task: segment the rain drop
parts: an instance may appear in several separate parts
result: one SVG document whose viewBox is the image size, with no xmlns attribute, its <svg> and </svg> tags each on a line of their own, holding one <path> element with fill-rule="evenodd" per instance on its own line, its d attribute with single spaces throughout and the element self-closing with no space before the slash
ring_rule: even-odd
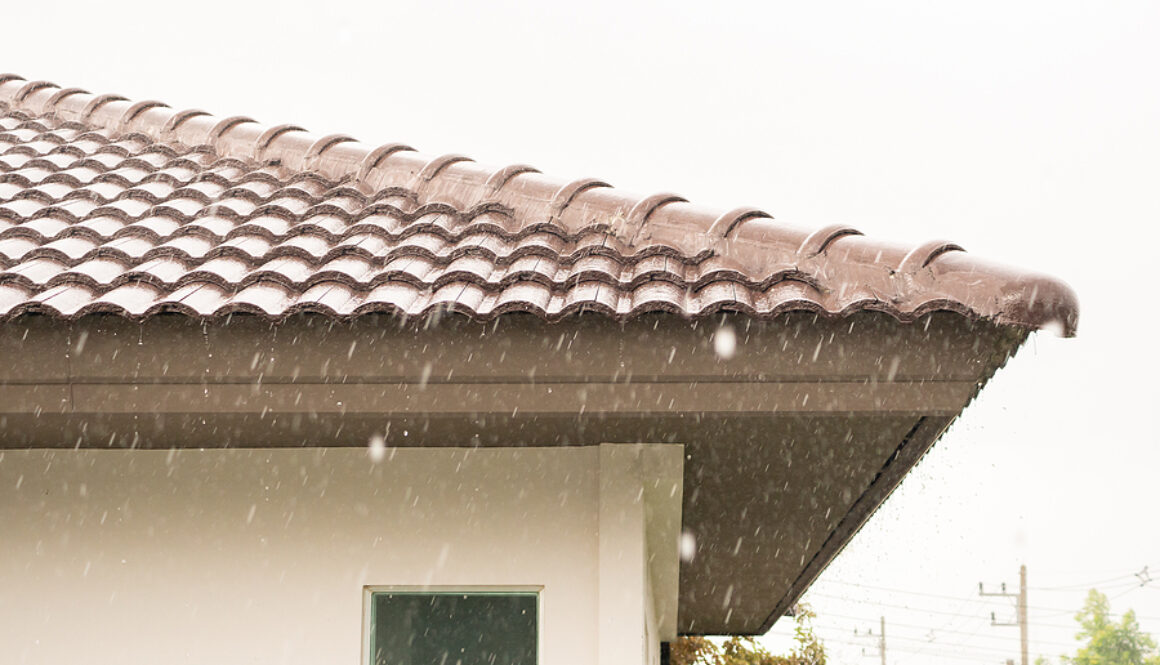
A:
<svg viewBox="0 0 1160 665">
<path fill-rule="evenodd" d="M 731 326 L 725 325 L 720 328 L 714 333 L 713 340 L 714 350 L 717 356 L 723 360 L 729 360 L 735 355 L 736 349 L 736 334 Z"/>
<path fill-rule="evenodd" d="M 370 438 L 368 446 L 368 455 L 372 462 L 377 463 L 382 461 L 386 455 L 386 447 L 385 438 L 380 434 L 376 433 Z"/>
<path fill-rule="evenodd" d="M 689 562 L 693 560 L 696 552 L 696 539 L 691 531 L 686 530 L 681 533 L 679 546 L 680 552 L 680 557 L 682 561 Z"/>
</svg>

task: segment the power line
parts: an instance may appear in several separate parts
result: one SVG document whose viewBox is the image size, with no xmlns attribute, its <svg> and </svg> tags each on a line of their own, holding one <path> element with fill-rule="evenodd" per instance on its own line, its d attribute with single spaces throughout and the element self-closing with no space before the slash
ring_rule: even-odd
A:
<svg viewBox="0 0 1160 665">
<path fill-rule="evenodd" d="M 952 635 L 947 635 L 948 631 L 942 631 L 940 636 L 932 638 L 917 637 L 912 635 L 902 635 L 892 632 L 891 638 L 891 647 L 893 651 L 895 641 L 912 642 L 918 644 L 931 646 L 935 648 L 941 647 L 956 648 L 964 646 L 980 635 L 987 624 L 984 624 L 974 631 L 957 631 Z M 1006 653 L 1012 654 L 1019 650 L 1018 638 L 1003 638 L 987 636 L 984 642 L 993 648 L 1002 650 Z M 1037 652 L 1071 651 L 1083 645 L 1079 643 L 1073 644 L 1063 644 L 1055 642 L 1045 642 L 1037 641 L 1030 647 Z M 818 631 L 823 643 L 827 643 L 834 639 L 840 639 L 841 636 L 827 635 L 822 632 L 838 632 L 845 634 L 849 632 L 848 627 L 836 627 L 828 626 L 822 631 Z"/>
<path fill-rule="evenodd" d="M 994 662 L 997 655 L 1008 656 L 1015 647 L 1002 647 L 1004 643 L 1010 644 L 1014 637 L 994 636 L 986 638 L 987 643 L 1000 646 L 985 646 L 974 640 L 988 624 L 980 622 L 973 631 L 956 629 L 964 619 L 970 619 L 968 608 L 994 607 L 996 601 L 961 597 L 836 580 L 818 580 L 821 584 L 810 590 L 809 596 L 844 602 L 895 608 L 911 612 L 948 617 L 938 629 L 917 623 L 891 622 L 903 631 L 892 636 L 892 651 L 903 655 L 902 661 L 909 662 L 924 656 L 978 662 Z M 1028 662 L 1030 646 L 1027 636 L 1027 626 L 1032 625 L 1039 627 L 1077 630 L 1078 626 L 1029 621 L 1029 610 L 1034 609 L 1039 617 L 1042 613 L 1075 614 L 1081 610 L 1042 606 L 1032 606 L 1027 603 L 1027 589 L 1056 592 L 1073 591 L 1103 586 L 1105 593 L 1112 591 L 1109 602 L 1141 588 L 1159 588 L 1148 584 L 1153 581 L 1146 566 L 1138 572 L 1120 575 L 1083 584 L 1036 587 L 1027 587 L 1025 569 L 1021 573 L 1021 588 L 1018 594 L 1001 593 L 992 595 L 1018 598 L 1017 617 L 1020 628 L 1019 645 L 1022 664 Z M 954 612 L 909 604 L 883 603 L 814 591 L 826 587 L 827 583 L 912 597 L 956 602 L 957 606 Z M 862 622 L 869 618 L 826 612 L 822 618 L 828 621 L 814 623 L 826 633 L 850 628 L 828 619 L 846 619 Z M 1058 649 L 1067 650 L 1076 648 L 1078 644 L 1064 644 L 1052 641 L 1036 641 L 1036 652 Z M 824 637 L 824 643 L 857 647 L 865 654 L 867 644 L 829 637 Z M 879 655 L 885 656 L 885 622 L 883 617 L 879 637 Z M 906 628 L 929 631 L 925 638 L 906 635 Z M 961 638 L 946 642 L 942 641 L 948 634 Z M 1145 620 L 1160 620 L 1156 617 L 1136 616 Z"/>
<path fill-rule="evenodd" d="M 816 597 L 839 601 L 900 609 L 912 612 L 948 616 L 963 616 L 957 612 L 952 612 L 908 605 L 901 605 L 869 600 L 824 594 L 811 591 L 808 595 L 812 597 Z M 1077 626 L 1051 623 L 1035 622 L 1033 621 L 1029 624 L 1038 627 L 1045 627 L 1067 629 L 1073 629 Z M 1079 610 L 1068 610 L 1073 613 Z M 1136 616 L 1139 618 L 1148 618 Z"/>
<path fill-rule="evenodd" d="M 940 652 L 927 652 L 936 657 L 987 663 L 992 663 L 1000 653 L 1006 653 L 1008 652 L 982 653 L 976 651 L 968 652 Z M 893 649 L 909 655 L 920 655 L 925 652 L 921 649 L 911 649 L 904 646 Z M 865 649 L 867 645 L 860 643 L 851 641 L 839 640 L 830 641 L 837 644 Z"/>
<path fill-rule="evenodd" d="M 913 628 L 925 630 L 936 630 L 927 625 L 914 624 L 895 621 L 891 620 L 891 625 L 907 628 Z M 826 613 L 824 617 L 834 617 L 844 619 L 848 619 L 852 621 L 862 622 L 869 621 L 869 619 L 840 614 Z M 967 631 L 960 631 L 951 629 L 941 628 L 937 632 L 959 633 L 966 634 Z M 845 627 L 835 624 L 831 624 L 830 627 Z"/>
<path fill-rule="evenodd" d="M 1032 586 L 1028 589 L 1041 593 L 1080 593 L 1086 590 L 1094 588 L 1102 592 L 1118 590 L 1127 587 L 1136 587 L 1140 586 L 1136 581 L 1130 580 L 1125 580 L 1114 584 L 1092 585 L 1087 585 L 1072 587 L 1038 587 Z"/>
<path fill-rule="evenodd" d="M 961 613 L 932 609 L 910 605 L 904 605 L 881 602 L 877 601 L 818 593 L 811 591 L 808 595 L 811 597 L 815 597 L 846 602 L 879 606 L 888 607 L 916 612 L 940 615 L 957 616 L 962 616 Z M 1056 627 L 1068 628 L 1072 626 L 1064 626 L 1056 624 Z"/>
<path fill-rule="evenodd" d="M 985 627 L 985 623 L 981 623 L 970 633 L 962 633 L 966 636 L 949 646 L 952 648 L 960 648 L 975 637 Z M 952 625 L 959 617 L 953 617 L 945 621 L 942 625 L 942 630 L 946 630 L 948 626 Z M 933 647 L 929 646 L 921 649 L 913 655 L 917 656 L 929 653 Z M 968 603 L 964 602 L 957 608 L 956 612 L 961 612 L 967 607 Z M 978 618 L 968 615 L 962 615 L 962 618 Z M 969 601 L 975 599 L 965 599 Z"/>
<path fill-rule="evenodd" d="M 901 637 L 895 636 L 890 638 L 892 643 L 898 641 L 917 644 L 911 648 L 911 655 L 917 656 L 932 649 L 942 655 L 944 649 L 957 649 L 961 646 L 966 646 L 967 637 L 963 641 L 952 644 L 948 643 L 933 642 L 914 637 Z M 972 644 L 966 648 L 978 652 L 987 652 L 995 655 L 1008 656 L 1012 655 L 1013 649 L 998 648 L 998 646 L 987 646 L 979 644 Z M 859 646 L 863 649 L 867 648 L 867 644 L 839 639 L 830 638 L 822 640 L 822 644 L 836 643 Z M 891 650 L 905 650 L 906 645 L 898 646 L 897 644 L 891 646 Z"/>
<path fill-rule="evenodd" d="M 995 601 L 978 600 L 932 593 L 869 585 L 837 580 L 826 580 L 825 582 L 892 593 L 943 600 L 966 601 L 982 605 L 993 605 Z M 1038 612 L 1054 613 L 1047 616 L 1057 616 L 1065 614 L 1076 614 L 1080 608 L 1064 608 L 1033 605 L 1028 605 L 1028 610 L 1034 610 Z M 811 594 L 829 598 L 857 602 L 863 602 L 839 596 L 835 596 L 819 593 L 813 593 L 811 588 Z M 1152 621 L 1160 621 L 1160 617 L 1145 616 L 1137 615 L 1137 619 L 1144 619 Z M 892 605 L 904 609 L 915 609 L 910 606 Z M 1123 613 L 1110 613 L 1109 616 L 1120 617 Z M 874 603 L 891 606 L 883 603 Z M 1135 588 L 1141 588 L 1138 584 Z M 939 613 L 932 610 L 931 613 Z"/>
<path fill-rule="evenodd" d="M 1102 586 L 1116 581 L 1115 587 L 1121 587 L 1129 584 L 1133 585 L 1142 586 L 1152 581 L 1149 572 L 1149 568 L 1160 568 L 1160 564 L 1147 564 L 1140 570 L 1122 574 L 1114 577 L 1083 583 L 1065 585 L 1043 586 L 1029 586 L 1029 590 L 1044 591 L 1079 591 Z M 913 591 L 889 587 L 870 585 L 834 579 L 820 579 L 816 582 L 823 585 L 828 583 L 899 593 L 948 599 L 957 597 Z M 1055 609 L 1053 608 L 1040 608 L 1044 609 Z"/>
<path fill-rule="evenodd" d="M 835 580 L 819 580 L 823 585 L 827 582 L 845 586 L 916 597 L 958 602 L 958 608 L 953 612 L 906 604 L 900 605 L 816 592 L 812 588 L 808 595 L 844 602 L 896 608 L 908 611 L 949 617 L 936 632 L 927 625 L 901 622 L 891 622 L 897 627 L 930 630 L 926 639 L 897 634 L 892 638 L 893 650 L 914 657 L 925 655 L 966 660 L 985 659 L 989 661 L 995 658 L 982 652 L 1010 655 L 1014 649 L 984 646 L 976 643 L 967 646 L 987 625 L 982 623 L 972 632 L 949 628 L 968 616 L 963 611 L 970 606 L 993 607 L 995 601 L 960 597 Z M 1028 605 L 1028 587 L 1026 583 L 1026 567 L 1021 567 L 1020 593 L 985 593 L 980 583 L 980 595 L 1017 598 L 1017 622 L 1013 624 L 996 623 L 993 611 L 991 617 L 991 625 L 1016 625 L 1020 627 L 1019 645 L 1021 665 L 1028 665 L 1030 646 L 1028 638 L 1029 611 L 1075 614 L 1082 610 Z M 1115 581 L 1112 591 L 1117 591 L 1108 600 L 1114 600 L 1140 588 L 1159 588 L 1147 585 L 1153 581 L 1146 565 L 1141 571 L 1083 585 L 1073 585 L 1075 591 L 1088 586 L 1106 585 Z M 1036 650 L 1041 653 L 1046 649 L 1074 649 L 1078 644 L 1067 645 L 1050 641 L 1036 641 Z M 879 653 L 885 656 L 885 621 L 883 617 L 879 638 Z M 1076 630 L 1078 626 L 1036 622 L 1034 626 Z M 859 621 L 869 620 L 865 618 L 826 612 L 824 618 L 843 618 Z M 865 656 L 865 645 L 831 638 L 824 641 L 861 647 Z M 953 643 L 940 641 L 940 636 L 947 634 L 965 636 Z M 843 628 L 833 624 L 825 623 L 818 626 L 828 632 Z M 997 636 L 986 639 L 1001 643 L 1015 638 Z M 1064 591 L 1068 587 L 1042 587 L 1043 590 Z M 1160 621 L 1160 618 L 1136 615 L 1139 619 Z M 974 651 L 976 655 L 964 655 L 963 647 Z M 944 649 L 955 649 L 955 654 L 945 653 Z M 1125 616 L 1112 614 L 1113 618 Z"/>
<path fill-rule="evenodd" d="M 1142 589 L 1152 589 L 1154 590 L 1160 588 L 1160 587 L 1151 586 L 1146 586 L 1147 583 L 1143 584 L 1136 584 L 1129 588 L 1115 595 L 1108 598 L 1109 601 L 1120 598 L 1129 593 Z M 1149 618 L 1147 617 L 1141 617 L 1137 615 L 1136 618 Z"/>
<path fill-rule="evenodd" d="M 859 598 L 847 596 L 841 596 L 818 592 L 811 589 L 806 595 L 812 597 L 817 597 L 854 602 L 880 605 L 905 609 L 917 609 L 911 605 L 902 605 L 886 603 L 880 603 L 876 601 L 866 600 Z M 964 599 L 961 598 L 949 597 L 939 597 L 948 600 L 960 601 Z M 944 611 L 932 611 L 932 613 L 943 614 L 948 614 Z M 978 601 L 971 599 L 967 599 L 974 603 L 987 602 L 985 601 Z M 922 608 L 916 608 L 921 610 Z"/>
<path fill-rule="evenodd" d="M 964 600 L 962 597 L 899 589 L 895 588 L 876 586 L 833 580 L 828 582 L 850 586 L 899 594 L 945 600 L 952 600 L 957 601 Z M 1039 611 L 1052 612 L 1056 611 L 1073 613 L 1079 610 L 1054 607 L 1038 606 L 1033 606 L 1029 605 L 1027 609 L 1041 610 Z M 991 601 L 967 598 L 966 601 L 982 605 L 992 605 L 996 601 Z"/>
<path fill-rule="evenodd" d="M 1125 586 L 1138 586 L 1137 582 L 1128 578 L 1132 576 L 1127 576 L 1115 581 L 1110 581 L 1098 584 L 1066 586 L 1050 587 L 1042 587 L 1032 586 L 1028 589 L 1038 592 L 1055 593 L 1080 593 L 1094 588 L 1103 591 L 1121 588 Z"/>
<path fill-rule="evenodd" d="M 975 631 L 957 642 L 950 644 L 944 644 L 939 646 L 942 648 L 961 649 L 967 642 L 975 637 L 982 629 L 984 625 L 980 625 Z M 931 644 L 924 647 L 913 653 L 915 656 L 932 653 L 932 650 L 936 648 Z"/>
<path fill-rule="evenodd" d="M 914 624 L 905 624 L 892 621 L 890 625 L 895 626 L 923 629 L 929 634 L 935 634 L 934 638 L 925 638 L 906 636 L 895 638 L 930 643 L 935 642 L 940 639 L 939 635 L 963 636 L 965 640 L 977 636 L 984 628 L 989 627 L 988 623 L 984 621 L 974 630 L 933 629 L 928 626 L 921 626 Z M 815 626 L 828 632 L 833 631 L 847 632 L 851 629 L 849 625 L 830 623 L 814 623 Z M 1069 649 L 1074 648 L 1078 644 L 1067 644 L 1059 642 L 1042 640 L 1036 640 L 1033 646 Z M 1014 643 L 1019 641 L 1019 637 L 996 635 L 986 637 L 989 642 Z"/>
<path fill-rule="evenodd" d="M 1145 586 L 1152 581 L 1149 577 L 1147 580 L 1139 584 L 1134 584 L 1114 595 L 1107 597 L 1109 602 L 1122 597 L 1134 591 L 1145 588 L 1157 588 Z M 1066 614 L 1077 614 L 1077 610 L 1058 610 L 1042 615 L 1047 617 L 1060 616 Z M 1156 621 L 1160 621 L 1160 617 L 1156 617 L 1143 615 L 1133 614 L 1137 620 L 1142 619 L 1149 622 Z M 1121 619 L 1126 616 L 1127 612 L 1121 613 L 1108 612 L 1108 617 Z"/>
<path fill-rule="evenodd" d="M 895 621 L 891 620 L 891 625 L 897 627 L 918 629 L 937 634 L 965 635 L 969 637 L 976 636 L 987 624 L 984 619 L 979 620 L 984 622 L 975 631 L 959 630 L 945 627 L 933 628 L 929 625 L 915 624 Z M 870 620 L 864 618 L 826 612 L 823 618 L 834 618 L 847 619 L 858 622 L 865 622 Z M 813 625 L 833 630 L 849 629 L 849 626 L 835 623 L 821 622 L 815 620 Z M 1052 641 L 1036 640 L 1034 644 L 1065 648 L 1073 648 L 1075 644 L 1066 644 Z M 1017 642 L 1020 638 L 1012 636 L 997 635 L 987 638 L 991 640 L 1012 641 Z"/>
<path fill-rule="evenodd" d="M 957 596 L 950 596 L 925 592 L 913 591 L 894 588 L 857 583 L 838 580 L 818 580 L 818 584 L 824 584 L 829 583 L 866 589 L 910 595 L 952 600 L 963 600 L 963 597 Z M 971 598 L 966 598 L 969 602 L 982 603 L 988 602 L 978 600 Z"/>
<path fill-rule="evenodd" d="M 1146 577 L 1149 567 L 1160 567 L 1158 564 L 1148 564 L 1143 567 L 1142 571 L 1129 573 L 1110 578 L 1084 583 L 1079 583 L 1067 585 L 1036 587 L 1029 587 L 1030 589 L 1038 591 L 1056 591 L 1083 590 L 1119 581 L 1127 578 L 1129 582 L 1134 584 L 1138 581 L 1145 583 L 1141 577 L 1142 572 Z M 1134 580 L 1129 578 L 1137 578 Z"/>
<path fill-rule="evenodd" d="M 890 641 L 900 641 L 916 643 L 923 645 L 935 644 L 933 642 L 919 638 L 892 636 Z M 979 645 L 973 645 L 972 649 L 988 651 L 993 651 L 997 653 L 1010 654 L 1012 649 L 1007 648 Z M 940 643 L 939 646 L 945 646 L 949 647 L 962 646 L 958 644 L 952 644 Z"/>
</svg>

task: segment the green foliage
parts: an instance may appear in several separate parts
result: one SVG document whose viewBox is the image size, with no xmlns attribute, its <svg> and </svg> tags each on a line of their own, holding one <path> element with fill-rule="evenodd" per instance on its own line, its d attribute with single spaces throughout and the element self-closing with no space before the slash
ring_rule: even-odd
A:
<svg viewBox="0 0 1160 665">
<path fill-rule="evenodd" d="M 1108 597 L 1093 588 L 1089 593 L 1083 608 L 1075 617 L 1082 627 L 1075 639 L 1087 642 L 1078 649 L 1074 657 L 1065 656 L 1060 659 L 1066 665 L 1160 665 L 1160 653 L 1152 637 L 1140 629 L 1133 611 L 1126 612 L 1117 623 L 1111 619 Z"/>
<path fill-rule="evenodd" d="M 671 665 L 826 665 L 826 656 L 824 646 L 814 631 L 812 624 L 815 615 L 807 606 L 799 605 L 795 614 L 795 647 L 786 655 L 774 655 L 750 637 L 733 636 L 719 645 L 703 637 L 682 637 L 671 644 L 670 659 Z"/>
</svg>

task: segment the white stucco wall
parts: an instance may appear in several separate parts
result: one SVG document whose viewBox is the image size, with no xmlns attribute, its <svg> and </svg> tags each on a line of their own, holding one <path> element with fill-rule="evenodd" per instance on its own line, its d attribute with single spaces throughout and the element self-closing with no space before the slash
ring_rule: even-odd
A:
<svg viewBox="0 0 1160 665">
<path fill-rule="evenodd" d="M 540 663 L 556 665 L 607 662 L 600 658 L 600 448 L 396 449 L 380 464 L 371 464 L 363 449 L 164 451 L 5 451 L 0 459 L 0 662 L 7 663 L 92 663 L 246 663 L 277 664 L 360 663 L 362 655 L 363 589 L 365 585 L 541 586 Z M 621 579 L 645 563 L 628 560 L 615 575 Z M 640 663 L 640 651 L 616 658 L 616 662 Z M 652 615 L 652 597 L 638 599 Z M 635 559 L 642 543 L 627 543 Z M 642 496 L 621 487 L 618 495 Z M 625 623 L 646 623 L 640 615 Z"/>
</svg>

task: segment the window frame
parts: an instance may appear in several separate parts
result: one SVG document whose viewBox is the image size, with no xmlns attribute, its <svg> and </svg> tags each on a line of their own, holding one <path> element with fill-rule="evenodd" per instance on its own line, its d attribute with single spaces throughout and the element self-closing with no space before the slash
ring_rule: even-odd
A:
<svg viewBox="0 0 1160 665">
<path fill-rule="evenodd" d="M 536 600 L 536 665 L 542 663 L 542 648 L 544 592 L 544 585 L 365 585 L 363 589 L 362 616 L 362 665 L 373 665 L 372 621 L 373 598 L 375 594 L 386 593 L 401 595 L 520 595 L 534 594 Z"/>
</svg>

